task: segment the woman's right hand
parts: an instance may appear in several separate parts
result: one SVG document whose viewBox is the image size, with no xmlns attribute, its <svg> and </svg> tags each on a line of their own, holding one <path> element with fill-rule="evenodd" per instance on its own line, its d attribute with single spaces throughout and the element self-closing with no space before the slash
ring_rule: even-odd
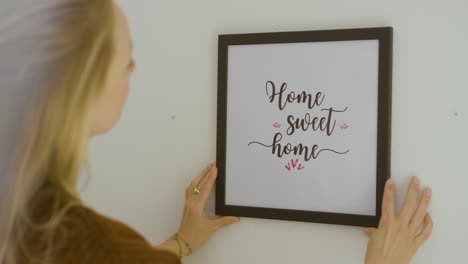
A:
<svg viewBox="0 0 468 264">
<path fill-rule="evenodd" d="M 364 230 L 369 236 L 365 261 L 366 264 L 408 264 L 416 252 L 423 243 L 430 235 L 432 231 L 433 223 L 430 215 L 427 211 L 433 191 L 429 188 L 424 189 L 419 202 L 417 200 L 420 184 L 419 178 L 414 176 L 409 184 L 404 204 L 399 214 L 395 214 L 394 209 L 394 183 L 391 178 L 386 182 L 383 199 L 382 208 L 382 214 L 378 228 L 365 228 Z M 421 232 L 417 233 L 421 225 L 424 225 Z"/>
</svg>

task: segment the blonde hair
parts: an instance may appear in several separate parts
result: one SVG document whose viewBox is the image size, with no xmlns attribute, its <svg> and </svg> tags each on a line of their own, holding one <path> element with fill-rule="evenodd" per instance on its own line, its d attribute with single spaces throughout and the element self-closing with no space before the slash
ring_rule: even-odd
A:
<svg viewBox="0 0 468 264">
<path fill-rule="evenodd" d="M 0 62 L 0 73 L 9 76 L 1 76 L 0 89 L 14 93 L 20 91 L 24 92 L 28 108 L 24 110 L 25 118 L 18 131 L 10 161 L 7 168 L 3 170 L 0 194 L 0 264 L 18 263 L 18 259 L 24 259 L 28 263 L 42 263 L 51 255 L 60 238 L 67 237 L 60 225 L 65 220 L 67 211 L 75 206 L 80 205 L 81 201 L 76 190 L 77 178 L 87 159 L 88 154 L 87 145 L 90 135 L 90 127 L 93 105 L 102 93 L 114 51 L 114 8 L 112 0 L 49 0 L 33 1 L 15 0 L 5 4 L 0 8 L 7 12 L 0 22 L 0 56 L 7 56 L 7 61 Z M 39 205 L 45 203 L 49 210 L 36 212 Z"/>
</svg>

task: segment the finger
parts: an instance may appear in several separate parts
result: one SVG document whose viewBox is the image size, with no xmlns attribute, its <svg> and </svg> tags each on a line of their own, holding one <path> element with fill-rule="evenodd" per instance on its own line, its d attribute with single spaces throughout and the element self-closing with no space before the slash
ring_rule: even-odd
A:
<svg viewBox="0 0 468 264">
<path fill-rule="evenodd" d="M 200 189 L 202 188 L 206 189 L 206 187 L 205 186 L 210 177 L 214 170 L 217 170 L 217 168 L 214 164 L 208 172 L 207 172 L 206 176 L 202 178 L 202 179 L 198 184 L 198 185 Z"/>
<path fill-rule="evenodd" d="M 365 228 L 363 229 L 364 233 L 366 233 L 369 237 L 378 229 L 374 228 L 370 227 L 371 228 Z"/>
<path fill-rule="evenodd" d="M 200 183 L 210 171 L 214 166 L 214 165 L 213 161 L 212 163 L 208 164 L 200 174 L 200 175 L 195 178 L 192 183 L 192 187 L 200 186 L 199 185 Z"/>
<path fill-rule="evenodd" d="M 417 237 L 416 235 L 415 241 L 416 247 L 419 248 L 422 244 L 422 243 L 428 239 L 432 232 L 433 224 L 432 219 L 429 213 L 427 213 L 424 218 L 424 227 L 420 234 Z"/>
<path fill-rule="evenodd" d="M 190 197 L 192 194 L 194 187 L 198 185 L 195 185 L 206 175 L 213 165 L 213 163 L 209 163 L 204 169 L 197 177 L 192 180 L 192 181 L 186 189 L 186 198 Z"/>
<path fill-rule="evenodd" d="M 220 217 L 214 220 L 214 226 L 215 230 L 218 230 L 222 228 L 238 222 L 240 221 L 240 218 L 238 217 L 226 216 L 224 217 Z"/>
<path fill-rule="evenodd" d="M 408 183 L 408 188 L 404 203 L 401 211 L 400 214 L 401 219 L 407 223 L 409 223 L 410 220 L 414 212 L 417 202 L 417 195 L 419 191 L 419 185 L 420 181 L 418 177 L 417 176 L 413 176 L 409 184 Z"/>
<path fill-rule="evenodd" d="M 382 209 L 381 216 L 379 222 L 378 227 L 382 227 L 387 225 L 390 219 L 394 218 L 394 184 L 395 186 L 393 179 L 388 179 L 386 183 L 384 188 L 384 192 L 382 200 Z"/>
<path fill-rule="evenodd" d="M 417 210 L 410 222 L 410 229 L 415 232 L 417 230 L 424 220 L 425 215 L 427 214 L 427 210 L 429 205 L 432 194 L 432 190 L 430 188 L 426 188 L 424 191 L 422 196 Z"/>
<path fill-rule="evenodd" d="M 393 217 L 394 215 L 394 182 L 392 179 L 388 179 L 385 185 L 384 190 L 382 206 L 382 215 L 385 215 L 389 217 Z"/>
<path fill-rule="evenodd" d="M 206 182 L 201 186 L 199 187 L 203 190 L 200 195 L 200 202 L 201 202 L 204 207 L 208 199 L 211 193 L 215 182 L 217 177 L 218 171 L 216 167 L 213 167 L 209 174 L 206 178 Z"/>
<path fill-rule="evenodd" d="M 209 171 L 212 167 L 213 167 L 214 163 L 211 163 L 207 165 L 203 170 L 197 177 L 193 179 L 188 188 L 190 190 L 197 186 L 198 184 Z"/>
</svg>

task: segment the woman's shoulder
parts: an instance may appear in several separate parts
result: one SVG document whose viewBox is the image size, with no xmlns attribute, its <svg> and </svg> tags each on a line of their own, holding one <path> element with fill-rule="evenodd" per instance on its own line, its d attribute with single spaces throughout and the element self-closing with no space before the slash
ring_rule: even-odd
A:
<svg viewBox="0 0 468 264">
<path fill-rule="evenodd" d="M 79 205 L 69 209 L 61 227 L 65 230 L 66 237 L 57 255 L 58 263 L 128 263 L 180 263 L 179 258 L 171 252 L 165 251 L 157 250 L 140 234 L 132 228 L 124 223 L 110 217 L 106 216 L 87 206 L 83 205 Z"/>
<path fill-rule="evenodd" d="M 70 209 L 67 213 L 67 217 L 70 221 L 65 221 L 65 225 L 69 225 L 73 227 L 75 235 L 85 236 L 89 239 L 101 240 L 104 238 L 109 242 L 119 243 L 124 242 L 127 240 L 136 240 L 145 245 L 149 245 L 145 238 L 128 225 L 113 218 L 103 215 L 92 208 L 84 205 L 78 205 Z"/>
</svg>

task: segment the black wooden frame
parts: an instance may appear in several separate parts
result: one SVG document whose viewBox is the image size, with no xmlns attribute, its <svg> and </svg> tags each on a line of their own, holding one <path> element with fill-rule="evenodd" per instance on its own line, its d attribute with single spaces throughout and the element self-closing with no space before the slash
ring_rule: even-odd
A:
<svg viewBox="0 0 468 264">
<path fill-rule="evenodd" d="M 216 186 L 216 203 L 215 210 L 217 215 L 228 215 L 235 216 L 310 222 L 356 226 L 377 227 L 381 216 L 381 207 L 385 182 L 390 177 L 391 137 L 392 62 L 393 30 L 390 26 L 373 28 L 342 29 L 311 31 L 279 32 L 263 33 L 233 34 L 219 35 L 218 42 L 218 95 L 217 118 L 217 162 L 218 174 Z M 376 192 L 376 212 L 375 216 L 311 211 L 230 205 L 225 204 L 226 127 L 227 121 L 227 92 L 228 64 L 228 46 L 233 45 L 284 43 L 358 40 L 370 40 L 372 39 L 379 40 L 378 99 L 377 151 Z"/>
</svg>

